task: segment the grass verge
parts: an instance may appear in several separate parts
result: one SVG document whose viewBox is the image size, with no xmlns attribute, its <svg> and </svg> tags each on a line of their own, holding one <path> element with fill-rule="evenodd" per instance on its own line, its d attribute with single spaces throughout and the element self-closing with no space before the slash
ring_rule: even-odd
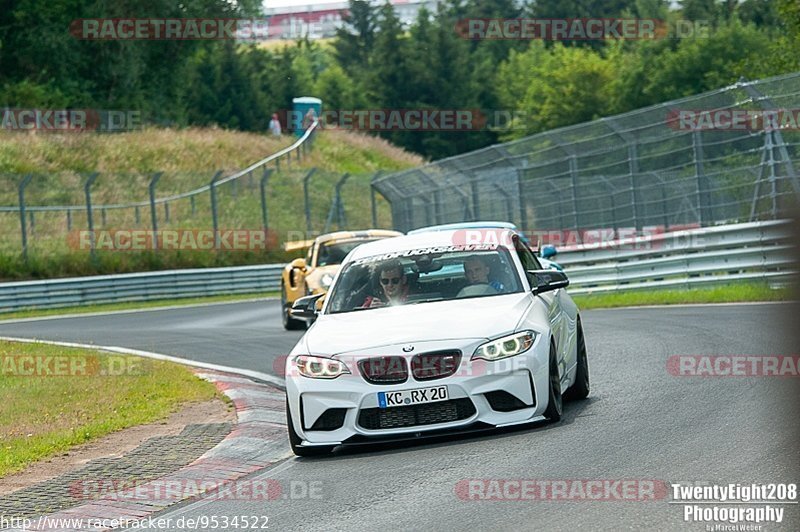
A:
<svg viewBox="0 0 800 532">
<path fill-rule="evenodd" d="M 0 477 L 22 469 L 29 464 L 63 453 L 73 447 L 122 429 L 163 419 L 186 403 L 210 400 L 219 395 L 214 385 L 198 378 L 187 368 L 177 364 L 135 357 L 110 354 L 97 351 L 47 345 L 0 341 Z"/>
<path fill-rule="evenodd" d="M 0 323 L 4 320 L 41 317 L 54 316 L 69 314 L 82 314 L 100 312 L 106 312 L 126 310 L 137 310 L 176 306 L 187 306 L 210 303 L 229 302 L 268 297 L 280 297 L 280 292 L 268 292 L 257 294 L 244 294 L 211 296 L 176 299 L 168 299 L 139 302 L 127 302 L 49 309 L 32 309 L 0 314 Z"/>
<path fill-rule="evenodd" d="M 646 290 L 600 294 L 578 295 L 572 296 L 580 309 L 610 308 L 619 307 L 657 305 L 743 302 L 774 301 L 782 301 L 791 300 L 794 295 L 790 287 L 772 288 L 767 283 L 741 283 L 737 284 L 689 289 L 668 289 Z"/>
</svg>

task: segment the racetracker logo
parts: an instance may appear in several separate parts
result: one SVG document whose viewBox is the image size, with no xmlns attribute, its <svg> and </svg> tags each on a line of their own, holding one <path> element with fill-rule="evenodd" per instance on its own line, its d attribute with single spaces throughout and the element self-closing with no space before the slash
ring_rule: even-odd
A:
<svg viewBox="0 0 800 532">
<path fill-rule="evenodd" d="M 764 355 L 673 355 L 668 358 L 666 366 L 669 374 L 673 376 L 682 377 L 750 377 L 754 376 L 765 377 L 798 377 L 800 368 L 800 356 Z"/>
<path fill-rule="evenodd" d="M 683 131 L 702 131 L 706 130 L 725 131 L 773 131 L 777 130 L 792 131 L 800 131 L 800 109 L 776 109 L 762 110 L 728 109 L 685 110 L 669 110 L 666 116 L 666 124 L 673 129 Z"/>
<path fill-rule="evenodd" d="M 323 481 L 313 481 L 262 479 L 248 479 L 233 481 L 227 481 L 215 478 L 174 479 L 176 480 L 161 479 L 146 481 L 134 479 L 112 479 L 80 480 L 72 482 L 69 487 L 69 493 L 72 498 L 82 500 L 156 501 L 177 501 L 202 495 L 209 500 L 268 501 L 284 499 L 298 500 L 323 498 Z"/>
<path fill-rule="evenodd" d="M 511 357 L 490 362 L 482 359 L 470 360 L 470 354 L 461 357 L 457 367 L 453 367 L 455 362 L 451 359 L 435 355 L 414 355 L 385 354 L 354 355 L 336 355 L 335 360 L 343 363 L 349 372 L 339 375 L 336 379 L 355 379 L 362 380 L 363 376 L 359 360 L 370 359 L 374 362 L 364 368 L 368 370 L 376 372 L 380 374 L 405 373 L 412 357 L 416 360 L 415 365 L 417 369 L 413 369 L 416 378 L 434 375 L 446 375 L 458 378 L 473 377 L 488 375 L 501 375 L 523 370 L 531 369 L 524 359 L 517 357 Z M 304 378 L 293 358 L 286 355 L 280 355 L 273 360 L 273 372 L 277 375 L 283 375 L 287 378 Z M 287 364 L 287 359 L 292 362 Z M 320 356 L 320 360 L 326 359 Z"/>
<path fill-rule="evenodd" d="M 86 40 L 256 40 L 268 39 L 269 35 L 269 19 L 234 19 L 212 18 L 179 19 L 169 18 L 94 18 L 92 19 L 77 19 L 72 21 L 69 28 L 70 34 L 77 39 Z"/>
<path fill-rule="evenodd" d="M 257 251 L 277 248 L 277 235 L 274 231 L 260 229 L 256 230 L 200 230 L 194 229 L 160 230 L 156 231 L 135 229 L 127 230 L 119 229 L 117 230 L 77 230 L 69 233 L 67 239 L 70 248 L 85 251 L 93 249 L 105 251 L 138 251 L 155 249 L 164 250 L 205 251 Z"/>
<path fill-rule="evenodd" d="M 655 19 L 579 18 L 522 18 L 506 19 L 484 18 L 460 19 L 455 26 L 456 33 L 462 38 L 470 40 L 537 40 L 560 41 L 609 40 L 631 40 L 671 38 L 708 37 L 710 25 L 708 21 L 697 21 L 679 20 L 671 23 Z"/>
<path fill-rule="evenodd" d="M 458 499 L 470 501 L 540 501 L 561 502 L 565 501 L 624 502 L 644 502 L 664 499 L 667 495 L 667 486 L 664 481 L 643 479 L 465 479 L 456 483 L 455 492 Z"/>
<path fill-rule="evenodd" d="M 73 355 L 53 356 L 31 355 L 0 355 L 0 375 L 8 377 L 81 377 L 104 376 L 136 376 L 145 374 L 141 358 L 130 356 L 119 356 Z"/>
<path fill-rule="evenodd" d="M 324 110 L 318 118 L 324 129 L 367 131 L 436 131 L 447 132 L 484 130 L 489 124 L 489 117 L 478 109 L 343 109 L 341 110 Z M 304 113 L 296 111 L 286 111 L 288 130 L 305 130 L 308 126 L 308 121 Z M 496 120 L 507 119 L 507 113 L 502 115 L 497 112 Z"/>
<path fill-rule="evenodd" d="M 142 119 L 139 111 L 106 110 L 90 109 L 16 109 L 6 108 L 1 110 L 0 128 L 7 131 L 31 132 L 29 131 L 64 133 L 93 132 L 119 132 L 140 129 L 142 125 Z"/>
</svg>

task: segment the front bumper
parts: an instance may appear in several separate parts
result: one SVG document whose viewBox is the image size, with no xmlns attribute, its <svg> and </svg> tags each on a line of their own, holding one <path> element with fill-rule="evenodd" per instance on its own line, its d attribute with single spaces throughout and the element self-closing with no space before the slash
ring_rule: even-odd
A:
<svg viewBox="0 0 800 532">
<path fill-rule="evenodd" d="M 486 339 L 460 340 L 458 349 L 463 353 L 458 368 L 452 376 L 418 381 L 412 375 L 402 384 L 371 384 L 361 376 L 354 360 L 375 356 L 375 352 L 349 354 L 342 358 L 352 372 L 331 380 L 307 378 L 292 372 L 292 356 L 287 363 L 287 394 L 294 427 L 304 446 L 349 444 L 412 438 L 506 426 L 542 420 L 548 401 L 548 372 L 549 338 L 538 334 L 534 344 L 526 353 L 498 361 L 470 360 L 471 355 Z M 420 405 L 380 408 L 377 393 L 444 386 L 448 386 L 448 400 Z M 454 348 L 452 340 L 415 344 L 415 353 L 425 353 Z M 402 353 L 402 346 L 381 347 L 379 355 L 402 356 L 409 362 L 413 354 Z"/>
</svg>

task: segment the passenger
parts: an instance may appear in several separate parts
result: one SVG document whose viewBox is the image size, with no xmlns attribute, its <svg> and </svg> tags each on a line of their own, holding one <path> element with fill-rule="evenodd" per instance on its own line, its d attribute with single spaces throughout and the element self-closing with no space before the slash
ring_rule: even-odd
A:
<svg viewBox="0 0 800 532">
<path fill-rule="evenodd" d="M 473 255 L 464 260 L 464 270 L 465 276 L 469 285 L 487 284 L 499 292 L 505 291 L 505 286 L 499 281 L 489 279 L 490 269 L 484 258 L 480 255 Z"/>
<path fill-rule="evenodd" d="M 377 277 L 384 295 L 380 298 L 371 296 L 367 296 L 361 308 L 371 308 L 389 305 L 397 305 L 405 303 L 407 301 L 409 289 L 408 282 L 402 263 L 397 260 L 390 260 L 379 265 L 376 270 Z"/>
</svg>

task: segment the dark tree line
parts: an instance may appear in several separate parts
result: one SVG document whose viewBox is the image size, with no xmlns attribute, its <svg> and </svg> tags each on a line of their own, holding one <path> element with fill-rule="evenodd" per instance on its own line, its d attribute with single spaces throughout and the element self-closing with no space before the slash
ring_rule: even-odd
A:
<svg viewBox="0 0 800 532">
<path fill-rule="evenodd" d="M 322 98 L 326 109 L 456 109 L 519 110 L 521 117 L 513 130 L 487 130 L 460 133 L 395 131 L 379 133 L 405 148 L 435 159 L 502 141 L 727 85 L 743 75 L 751 79 L 800 70 L 800 4 L 795 0 L 684 0 L 680 10 L 670 12 L 667 0 L 535 0 L 524 4 L 513 0 L 445 0 L 432 13 L 423 9 L 411 27 L 403 27 L 390 6 L 352 0 L 347 24 L 329 41 L 304 40 L 278 47 L 220 41 L 83 41 L 68 33 L 73 19 L 97 17 L 258 17 L 259 1 L 188 0 L 180 3 L 163 0 L 128 1 L 124 0 L 0 0 L 0 105 L 12 107 L 139 109 L 148 122 L 165 126 L 208 125 L 264 132 L 273 111 L 290 108 L 293 96 L 312 95 Z M 709 21 L 708 35 L 641 41 L 585 41 L 563 42 L 464 39 L 455 31 L 458 21 L 469 18 L 521 17 L 549 18 L 609 17 Z"/>
</svg>

